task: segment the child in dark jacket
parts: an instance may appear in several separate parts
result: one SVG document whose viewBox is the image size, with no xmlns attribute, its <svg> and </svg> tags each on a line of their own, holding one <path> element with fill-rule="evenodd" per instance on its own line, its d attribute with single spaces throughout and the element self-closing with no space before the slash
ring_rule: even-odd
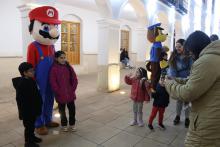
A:
<svg viewBox="0 0 220 147">
<path fill-rule="evenodd" d="M 57 51 L 55 54 L 55 61 L 51 69 L 50 74 L 50 82 L 53 92 L 54 90 L 56 101 L 57 101 L 60 115 L 62 128 L 63 131 L 66 132 L 68 131 L 67 124 L 67 119 L 65 109 L 66 105 L 67 106 L 69 110 L 69 123 L 71 131 L 76 131 L 75 122 L 75 102 L 76 96 L 75 92 L 77 87 L 78 82 L 76 74 L 73 69 L 66 60 L 66 56 L 64 52 L 62 51 Z"/>
<path fill-rule="evenodd" d="M 132 76 L 132 74 L 128 75 L 125 76 L 125 81 L 128 85 L 132 85 L 131 90 L 131 96 L 130 96 L 133 101 L 133 106 L 134 118 L 130 125 L 132 125 L 131 126 L 139 124 L 137 125 L 141 127 L 145 126 L 144 125 L 143 118 L 143 111 L 142 113 L 143 106 L 143 102 L 145 101 L 149 102 L 150 101 L 150 97 L 148 93 L 149 88 L 150 85 L 148 81 L 147 80 L 147 72 L 144 68 L 140 67 L 139 67 L 136 72 L 136 75 Z"/>
<path fill-rule="evenodd" d="M 30 63 L 24 62 L 19 65 L 19 71 L 21 75 L 21 77 L 17 77 L 12 79 L 12 82 L 14 87 L 16 91 L 16 99 L 18 108 L 19 116 L 19 120 L 23 120 L 23 124 L 25 129 L 24 133 L 25 139 L 25 147 L 36 147 L 40 146 L 37 143 L 43 142 L 41 141 L 43 140 L 35 136 L 34 132 L 35 126 L 34 126 L 36 118 L 41 115 L 42 103 L 42 99 L 36 83 L 34 79 L 33 81 L 34 75 L 34 71 L 33 67 Z"/>
<path fill-rule="evenodd" d="M 164 83 L 165 77 L 166 76 L 162 75 L 158 84 L 157 85 L 156 89 L 156 93 L 152 93 L 152 97 L 154 98 L 152 111 L 149 119 L 149 123 L 148 126 L 150 130 L 154 130 L 153 125 L 152 126 L 153 121 L 159 111 L 159 123 L 158 121 L 159 126 L 161 129 L 165 129 L 165 126 L 163 124 L 163 120 L 165 109 L 168 106 L 169 102 L 169 95 L 166 90 L 164 86 Z"/>
</svg>

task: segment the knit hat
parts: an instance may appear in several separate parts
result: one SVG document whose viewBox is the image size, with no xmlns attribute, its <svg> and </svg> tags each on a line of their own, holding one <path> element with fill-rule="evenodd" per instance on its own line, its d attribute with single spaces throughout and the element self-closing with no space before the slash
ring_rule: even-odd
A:
<svg viewBox="0 0 220 147">
<path fill-rule="evenodd" d="M 213 33 L 210 37 L 210 40 L 213 41 L 219 40 L 219 39 L 218 35 L 214 34 Z"/>
<path fill-rule="evenodd" d="M 200 31 L 196 31 L 189 35 L 189 36 L 186 41 L 184 45 L 184 49 L 187 51 L 192 52 L 195 57 L 195 59 L 198 59 L 199 57 L 200 52 L 208 45 L 212 42 L 211 41 L 208 35 L 207 36 L 204 32 Z"/>
</svg>

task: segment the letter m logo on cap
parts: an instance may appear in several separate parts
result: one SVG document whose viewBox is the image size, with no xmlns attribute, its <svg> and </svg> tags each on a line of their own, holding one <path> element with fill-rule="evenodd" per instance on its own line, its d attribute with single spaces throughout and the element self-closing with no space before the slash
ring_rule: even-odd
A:
<svg viewBox="0 0 220 147">
<path fill-rule="evenodd" d="M 48 9 L 46 13 L 47 13 L 47 16 L 52 17 L 54 17 L 54 10 L 52 9 Z"/>
</svg>

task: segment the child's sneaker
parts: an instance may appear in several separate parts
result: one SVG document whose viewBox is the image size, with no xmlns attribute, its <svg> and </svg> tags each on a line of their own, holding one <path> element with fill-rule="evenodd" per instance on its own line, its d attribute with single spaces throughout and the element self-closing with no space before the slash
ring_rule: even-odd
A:
<svg viewBox="0 0 220 147">
<path fill-rule="evenodd" d="M 148 128 L 152 131 L 154 130 L 154 128 L 152 124 L 148 124 Z"/>
<path fill-rule="evenodd" d="M 143 113 L 141 112 L 139 113 L 138 114 L 138 125 L 139 127 L 143 127 L 144 126 L 143 117 Z"/>
<path fill-rule="evenodd" d="M 143 127 L 144 125 L 143 121 L 142 123 L 141 121 L 138 125 L 139 127 Z"/>
<path fill-rule="evenodd" d="M 71 125 L 73 126 L 70 126 L 70 130 L 73 132 L 76 132 L 76 128 L 75 125 Z"/>
<path fill-rule="evenodd" d="M 166 129 L 164 125 L 163 124 L 159 124 L 159 128 L 163 130 L 165 130 Z"/>
<path fill-rule="evenodd" d="M 130 122 L 130 126 L 133 126 L 138 124 L 137 121 L 134 120 Z"/>
<path fill-rule="evenodd" d="M 68 130 L 67 126 L 63 126 L 62 129 L 63 132 L 68 132 Z"/>
</svg>

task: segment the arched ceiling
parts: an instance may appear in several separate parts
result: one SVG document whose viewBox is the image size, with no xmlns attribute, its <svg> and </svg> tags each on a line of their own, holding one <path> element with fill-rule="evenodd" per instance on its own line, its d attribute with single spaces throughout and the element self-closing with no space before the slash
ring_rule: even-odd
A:
<svg viewBox="0 0 220 147">
<path fill-rule="evenodd" d="M 132 21 L 138 21 L 142 23 L 146 24 L 147 19 L 147 15 L 144 4 L 145 1 L 141 0 L 21 0 L 25 3 L 31 3 L 44 4 L 48 4 L 52 5 L 57 2 L 58 3 L 69 5 L 85 9 L 94 11 L 98 11 L 101 16 L 103 17 L 107 17 L 114 18 L 114 19 L 121 18 Z"/>
<path fill-rule="evenodd" d="M 133 21 L 137 21 L 144 25 L 148 24 L 147 23 L 147 18 L 148 18 L 146 9 L 145 8 L 145 4 L 140 0 L 126 0 L 128 1 L 124 1 L 123 5 L 122 5 L 119 13 L 119 17 L 127 19 Z"/>
<path fill-rule="evenodd" d="M 119 16 L 120 18 L 129 20 L 134 21 L 138 21 L 138 18 L 134 8 L 133 7 L 130 3 L 127 3 L 122 9 Z"/>
<path fill-rule="evenodd" d="M 55 0 L 60 3 L 69 5 L 77 7 L 86 9 L 96 11 L 97 9 L 96 1 L 94 0 Z"/>
</svg>

